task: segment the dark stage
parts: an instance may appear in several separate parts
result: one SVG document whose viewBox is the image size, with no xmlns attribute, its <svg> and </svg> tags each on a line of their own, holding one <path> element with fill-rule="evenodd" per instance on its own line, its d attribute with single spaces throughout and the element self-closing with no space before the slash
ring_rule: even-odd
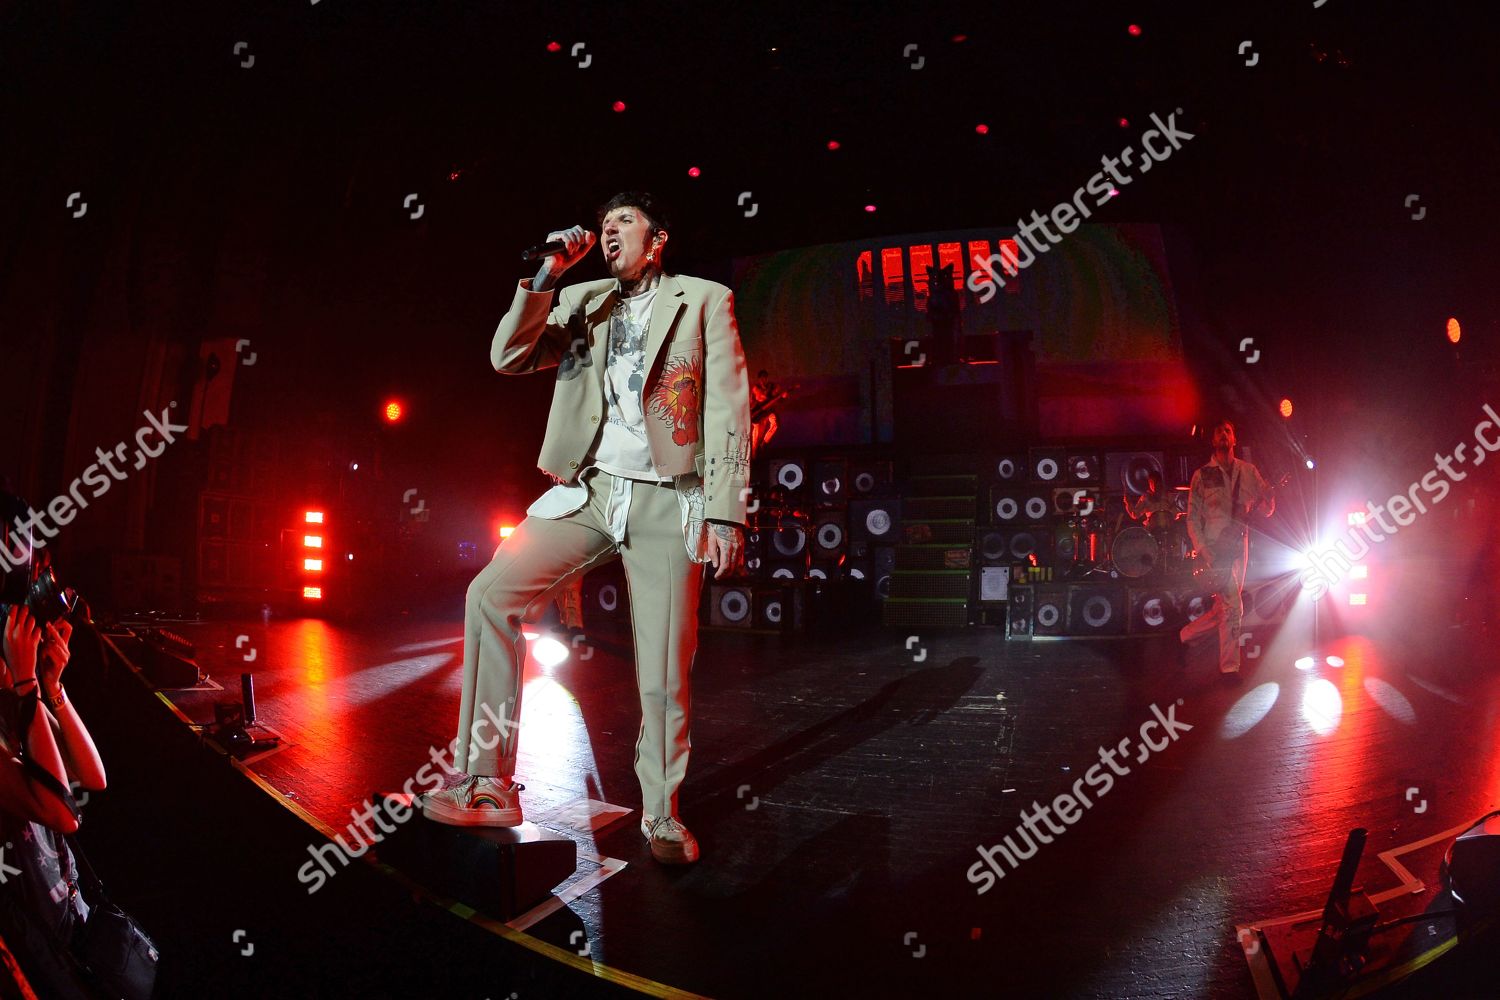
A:
<svg viewBox="0 0 1500 1000">
<path fill-rule="evenodd" d="M 520 769 L 527 819 L 578 842 L 578 874 L 556 890 L 567 906 L 503 921 L 462 908 L 420 919 L 482 928 L 456 996 L 502 995 L 541 964 L 578 970 L 527 996 L 604 996 L 622 982 L 655 996 L 1255 996 L 1249 931 L 1322 906 L 1348 829 L 1372 831 L 1357 884 L 1381 903 L 1383 920 L 1420 912 L 1438 895 L 1441 851 L 1451 837 L 1497 803 L 1497 679 L 1483 644 L 1445 627 L 1376 640 L 1351 635 L 1314 649 L 1295 613 L 1276 635 L 1261 629 L 1244 681 L 1226 684 L 1208 663 L 1179 665 L 1173 638 L 1006 641 L 1003 629 L 931 631 L 912 650 L 898 631 L 834 625 L 803 635 L 769 636 L 705 629 L 696 670 L 694 753 L 681 809 L 703 843 L 704 860 L 687 870 L 663 868 L 644 849 L 630 755 L 638 713 L 628 644 L 595 634 L 550 667 L 534 654 L 553 631 L 535 631 L 526 672 Z M 314 619 L 212 622 L 174 626 L 197 644 L 200 664 L 232 690 L 242 670 L 254 674 L 258 720 L 285 740 L 279 751 L 251 756 L 247 776 L 218 765 L 214 782 L 255 782 L 268 810 L 278 801 L 301 817 L 308 846 L 349 829 L 351 813 L 377 790 L 396 789 L 448 738 L 458 690 L 459 618 L 442 606 L 390 620 L 343 624 Z M 1153 705 L 1186 729 L 1143 763 L 1127 752 L 1128 773 L 1058 836 L 981 896 L 965 874 L 986 848 L 1017 829 L 1021 811 L 1072 788 L 1098 756 L 1153 718 Z M 299 918 L 289 912 L 242 923 L 259 946 L 239 973 L 224 941 L 203 939 L 182 961 L 181 975 L 223 977 L 225 995 L 254 995 L 255 969 L 287 969 L 307 941 L 276 942 Z M 366 995 L 425 995 L 411 953 L 359 953 Z M 1470 942 L 1401 996 L 1485 996 Z M 249 868 L 266 894 L 297 895 L 301 852 L 272 865 L 212 852 L 214 866 Z M 624 806 L 632 814 L 591 834 L 558 819 L 584 798 Z M 194 723 L 211 724 L 217 690 L 167 690 L 162 696 Z M 1451 918 L 1437 917 L 1397 932 L 1420 953 L 1453 943 Z M 328 880 L 334 896 L 358 876 L 359 863 Z M 348 914 L 349 921 L 387 919 L 372 911 Z"/>
<path fill-rule="evenodd" d="M 1497 282 L 1500 21 L 1489 7 L 1318 0 L 1214 3 L 689 4 L 144 0 L 140 3 L 0 3 L 0 676 L 0 1000 L 85 992 L 37 984 L 116 975 L 118 959 L 81 951 L 123 939 L 148 976 L 152 955 L 67 862 L 69 827 L 112 898 L 156 944 L 156 1000 L 207 997 L 1201 998 L 1500 997 L 1500 288 Z M 441 773 L 460 724 L 482 749 L 468 776 Z M 479 723 L 520 727 L 519 746 L 483 746 Z M 65 639 L 25 623 L 67 615 L 78 628 Z"/>
</svg>

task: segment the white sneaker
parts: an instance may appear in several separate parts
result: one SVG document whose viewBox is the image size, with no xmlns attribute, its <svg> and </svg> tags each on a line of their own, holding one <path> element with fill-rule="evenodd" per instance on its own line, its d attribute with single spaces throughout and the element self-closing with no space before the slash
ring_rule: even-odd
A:
<svg viewBox="0 0 1500 1000">
<path fill-rule="evenodd" d="M 641 828 L 649 843 L 652 855 L 658 861 L 665 864 L 686 864 L 696 862 L 700 855 L 697 840 L 676 817 L 657 817 L 643 813 Z"/>
<path fill-rule="evenodd" d="M 526 786 L 513 782 L 506 788 L 490 777 L 470 775 L 457 785 L 420 796 L 423 815 L 429 819 L 450 825 L 508 827 L 518 826 L 524 822 L 518 793 Z"/>
</svg>

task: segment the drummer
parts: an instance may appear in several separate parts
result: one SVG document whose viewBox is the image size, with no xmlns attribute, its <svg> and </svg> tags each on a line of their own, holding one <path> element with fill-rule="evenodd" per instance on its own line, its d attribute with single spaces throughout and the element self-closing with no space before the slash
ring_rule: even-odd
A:
<svg viewBox="0 0 1500 1000">
<path fill-rule="evenodd" d="M 1147 492 L 1134 500 L 1127 494 L 1124 499 L 1127 514 L 1134 521 L 1141 522 L 1147 530 L 1156 535 L 1167 530 L 1177 514 L 1175 499 L 1161 489 L 1161 479 L 1158 473 L 1154 470 L 1147 473 Z"/>
</svg>

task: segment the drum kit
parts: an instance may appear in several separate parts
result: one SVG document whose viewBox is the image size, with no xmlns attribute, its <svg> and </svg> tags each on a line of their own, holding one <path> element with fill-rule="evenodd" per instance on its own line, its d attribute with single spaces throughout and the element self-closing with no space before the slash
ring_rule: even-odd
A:
<svg viewBox="0 0 1500 1000">
<path fill-rule="evenodd" d="M 1055 529 L 1054 566 L 1062 577 L 1076 579 L 1102 575 L 1115 579 L 1139 580 L 1167 578 L 1191 573 L 1191 545 L 1186 527 L 1186 487 L 1178 489 L 1173 512 L 1156 516 L 1156 524 L 1150 529 L 1129 519 L 1122 497 L 1107 497 L 1098 508 L 1068 517 Z"/>
</svg>

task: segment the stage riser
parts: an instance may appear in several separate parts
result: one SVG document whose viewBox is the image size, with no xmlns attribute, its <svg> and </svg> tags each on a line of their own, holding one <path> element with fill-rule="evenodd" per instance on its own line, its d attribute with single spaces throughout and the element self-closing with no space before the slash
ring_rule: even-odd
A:
<svg viewBox="0 0 1500 1000">
<path fill-rule="evenodd" d="M 415 816 L 379 843 L 380 859 L 443 897 L 454 899 L 500 920 L 510 919 L 547 899 L 553 889 L 573 875 L 577 865 L 577 846 L 572 838 L 529 824 L 513 828 L 456 827 Z M 410 808 L 410 800 L 400 795 L 377 793 L 374 801 L 392 800 Z"/>
</svg>

